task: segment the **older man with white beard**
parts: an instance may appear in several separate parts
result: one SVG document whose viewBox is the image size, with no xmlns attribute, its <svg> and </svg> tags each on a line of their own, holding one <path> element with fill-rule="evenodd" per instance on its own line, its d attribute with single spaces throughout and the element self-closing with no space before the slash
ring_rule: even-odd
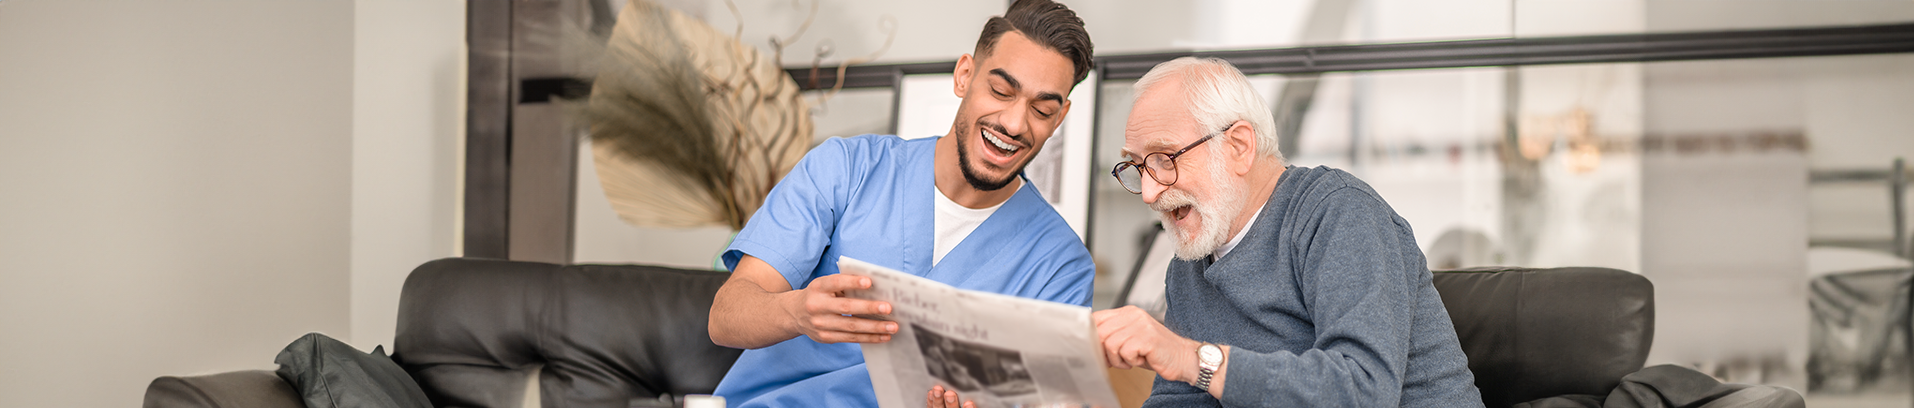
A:
<svg viewBox="0 0 1914 408">
<path fill-rule="evenodd" d="M 1181 58 L 1157 66 L 1136 83 L 1137 96 L 1125 130 L 1124 157 L 1112 173 L 1157 212 L 1178 245 L 1166 279 L 1168 307 L 1161 323 L 1134 306 L 1097 312 L 1093 317 L 1109 363 L 1116 368 L 1143 367 L 1159 373 L 1146 406 L 1246 406 L 1439 407 L 1483 405 L 1455 332 L 1408 225 L 1366 184 L 1341 169 L 1287 166 L 1279 152 L 1270 111 L 1239 70 L 1219 59 Z"/>
</svg>

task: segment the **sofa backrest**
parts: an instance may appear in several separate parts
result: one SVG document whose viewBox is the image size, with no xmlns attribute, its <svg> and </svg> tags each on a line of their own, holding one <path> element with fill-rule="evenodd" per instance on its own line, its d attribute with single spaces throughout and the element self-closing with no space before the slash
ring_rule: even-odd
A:
<svg viewBox="0 0 1914 408">
<path fill-rule="evenodd" d="M 452 258 L 422 264 L 407 279 L 401 296 L 394 358 L 407 369 L 438 406 L 517 407 L 530 368 L 540 365 L 541 404 L 546 407 L 627 406 L 631 400 L 710 393 L 742 351 L 711 344 L 706 325 L 713 297 L 728 273 L 633 265 L 559 265 L 510 261 Z M 1653 341 L 1653 284 L 1638 274 L 1607 268 L 1483 268 L 1435 272 L 1433 283 L 1443 299 L 1486 405 L 1496 407 L 1567 394 L 1608 395 L 1625 375 L 1641 370 Z"/>
<path fill-rule="evenodd" d="M 439 406 L 504 407 L 519 405 L 529 369 L 540 364 L 540 400 L 543 407 L 627 406 L 631 400 L 654 399 L 665 392 L 675 396 L 710 393 L 742 351 L 715 345 L 709 340 L 707 321 L 714 294 L 728 276 L 725 272 L 635 265 L 559 265 L 482 259 L 452 258 L 429 262 L 415 269 L 403 285 L 393 355 Z"/>
<path fill-rule="evenodd" d="M 1578 267 L 1546 269 L 1512 268 L 1484 268 L 1434 272 L 1433 283 L 1443 299 L 1487 407 L 1504 407 L 1537 399 L 1570 394 L 1606 395 L 1620 384 L 1621 378 L 1642 368 L 1652 344 L 1654 324 L 1653 286 L 1644 276 L 1624 271 L 1604 268 Z"/>
</svg>

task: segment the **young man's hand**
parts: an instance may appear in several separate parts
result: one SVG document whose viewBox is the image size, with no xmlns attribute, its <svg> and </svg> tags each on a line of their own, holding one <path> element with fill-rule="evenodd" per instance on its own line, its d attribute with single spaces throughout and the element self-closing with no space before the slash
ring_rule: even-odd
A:
<svg viewBox="0 0 1914 408">
<path fill-rule="evenodd" d="M 886 343 L 898 329 L 897 323 L 849 316 L 854 315 L 872 316 L 889 314 L 892 310 L 889 303 L 843 297 L 846 291 L 870 288 L 870 278 L 839 274 L 816 278 L 804 289 L 794 290 L 784 276 L 762 260 L 748 255 L 739 260 L 731 275 L 715 296 L 708 326 L 710 337 L 715 344 L 733 348 L 752 349 L 767 347 L 802 335 L 822 343 Z"/>
<path fill-rule="evenodd" d="M 889 341 L 898 328 L 895 322 L 867 319 L 846 315 L 889 315 L 892 306 L 884 302 L 845 297 L 844 292 L 860 289 L 869 289 L 872 281 L 866 277 L 838 274 L 814 279 L 799 295 L 790 298 L 790 303 L 785 308 L 795 322 L 800 333 L 820 343 L 881 343 Z"/>
<path fill-rule="evenodd" d="M 927 408 L 976 408 L 976 402 L 966 400 L 959 404 L 960 398 L 954 390 L 947 389 L 941 386 L 934 386 L 927 395 L 926 404 Z"/>
</svg>

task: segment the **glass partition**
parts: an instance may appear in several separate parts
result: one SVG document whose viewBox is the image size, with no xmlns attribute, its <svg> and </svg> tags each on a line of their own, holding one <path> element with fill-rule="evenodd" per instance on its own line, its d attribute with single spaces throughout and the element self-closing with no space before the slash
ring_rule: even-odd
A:
<svg viewBox="0 0 1914 408">
<path fill-rule="evenodd" d="M 1343 168 L 1367 182 L 1408 222 L 1433 269 L 1496 265 L 1540 267 L 1601 266 L 1641 273 L 1657 285 L 1657 337 L 1649 362 L 1689 365 L 1727 381 L 1783 385 L 1807 392 L 1812 406 L 1905 406 L 1909 403 L 1907 359 L 1908 239 L 1896 240 L 1894 220 L 1911 210 L 1893 207 L 1889 169 L 1895 159 L 1914 156 L 1914 54 L 1334 73 L 1315 76 L 1259 76 L 1252 79 L 1276 112 L 1291 165 Z M 1101 87 L 1092 246 L 1101 268 L 1097 307 L 1136 302 L 1119 298 L 1156 232 L 1153 212 L 1104 173 L 1115 163 L 1133 96 L 1131 81 L 1110 81 Z M 1161 286 L 1160 275 L 1136 284 Z"/>
</svg>

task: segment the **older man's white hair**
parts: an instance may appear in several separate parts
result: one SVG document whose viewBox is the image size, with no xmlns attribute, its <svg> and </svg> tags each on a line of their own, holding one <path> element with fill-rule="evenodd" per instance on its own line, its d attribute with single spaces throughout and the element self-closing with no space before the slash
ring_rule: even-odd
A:
<svg viewBox="0 0 1914 408">
<path fill-rule="evenodd" d="M 1139 97 L 1164 81 L 1174 77 L 1181 84 L 1189 111 L 1197 123 L 1199 134 L 1206 135 L 1238 120 L 1248 121 L 1257 136 L 1258 153 L 1282 162 L 1273 116 L 1264 101 L 1239 70 L 1226 61 L 1215 58 L 1182 57 L 1157 65 L 1134 84 L 1134 90 Z"/>
</svg>

